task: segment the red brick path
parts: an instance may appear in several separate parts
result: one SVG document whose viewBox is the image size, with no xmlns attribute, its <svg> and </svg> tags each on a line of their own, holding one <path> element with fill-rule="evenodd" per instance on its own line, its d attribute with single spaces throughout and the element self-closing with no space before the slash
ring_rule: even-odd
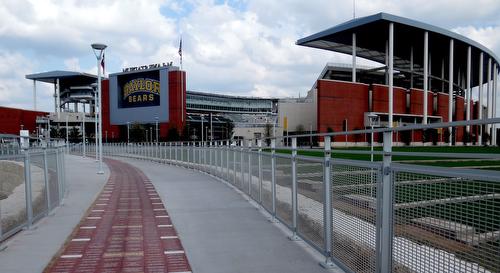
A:
<svg viewBox="0 0 500 273">
<path fill-rule="evenodd" d="M 104 272 L 108 273 L 121 272 L 142 272 L 146 273 L 175 272 L 192 272 L 180 241 L 162 202 L 150 181 L 140 170 L 128 164 L 114 160 L 105 160 L 111 171 L 110 177 L 104 188 L 74 231 L 63 248 L 43 272 L 76 272 L 80 273 L 95 272 Z"/>
</svg>

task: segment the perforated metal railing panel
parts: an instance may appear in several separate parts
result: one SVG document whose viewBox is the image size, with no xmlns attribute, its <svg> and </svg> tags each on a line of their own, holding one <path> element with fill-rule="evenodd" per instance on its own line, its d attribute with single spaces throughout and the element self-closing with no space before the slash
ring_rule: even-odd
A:
<svg viewBox="0 0 500 273">
<path fill-rule="evenodd" d="M 37 218 L 44 215 L 47 211 L 47 203 L 45 183 L 45 178 L 44 157 L 43 153 L 35 153 L 30 156 L 30 161 L 31 183 L 31 196 L 33 213 L 33 217 Z"/>
<path fill-rule="evenodd" d="M 3 198 L 0 198 L 0 209 L 1 239 L 7 234 L 17 229 L 26 223 L 27 219 L 26 210 L 26 198 L 23 190 L 26 185 L 26 181 L 24 173 L 24 155 L 9 155 L 3 154 L 1 161 L 1 175 L 5 178 L 0 180 L 0 189 Z M 8 198 L 16 198 L 14 199 L 10 199 Z"/>
<path fill-rule="evenodd" d="M 481 181 L 468 178 L 449 176 L 437 176 L 420 173 L 399 171 L 393 173 L 394 187 L 394 231 L 393 246 L 394 272 L 401 272 L 402 267 L 412 272 L 500 272 L 500 181 L 494 182 Z"/>
<path fill-rule="evenodd" d="M 375 186 L 378 178 L 378 173 L 369 168 L 337 164 L 334 163 L 331 168 L 332 198 L 333 229 L 332 232 L 332 255 L 354 272 L 375 272 L 376 264 L 376 256 L 375 252 L 376 238 L 376 229 L 375 225 L 376 219 L 376 190 Z"/>
<path fill-rule="evenodd" d="M 297 163 L 296 167 L 297 173 L 298 199 L 298 230 L 299 234 L 319 248 L 324 248 L 323 219 L 323 210 L 324 196 L 323 179 L 324 175 L 323 164 L 322 162 L 317 162 L 304 159 L 297 159 Z"/>
<path fill-rule="evenodd" d="M 291 159 L 287 157 L 276 156 L 276 213 L 278 218 L 282 220 L 286 225 L 291 226 L 292 224 L 292 174 Z"/>
<path fill-rule="evenodd" d="M 262 204 L 268 211 L 272 211 L 272 188 L 271 190 L 272 184 L 272 159 L 271 155 L 263 153 L 262 158 L 262 193 Z"/>
<path fill-rule="evenodd" d="M 252 153 L 251 156 L 251 174 L 250 178 L 251 184 L 251 196 L 254 200 L 258 200 L 259 196 L 259 163 L 258 165 L 259 159 L 259 155 L 256 153 Z"/>
</svg>

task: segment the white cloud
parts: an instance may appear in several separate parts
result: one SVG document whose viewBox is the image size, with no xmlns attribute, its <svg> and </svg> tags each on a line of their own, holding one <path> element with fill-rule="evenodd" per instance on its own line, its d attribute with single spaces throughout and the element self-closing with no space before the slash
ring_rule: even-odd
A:
<svg viewBox="0 0 500 273">
<path fill-rule="evenodd" d="M 279 1 L 258 0 L 244 1 L 229 1 L 219 5 L 212 0 L 175 1 L 171 0 L 86 0 L 3 0 L 0 4 L 0 87 L 1 96 L 0 105 L 30 105 L 31 83 L 24 78 L 25 74 L 64 68 L 96 73 L 96 62 L 88 44 L 92 42 L 103 42 L 109 45 L 106 55 L 106 72 L 117 72 L 123 67 L 152 63 L 173 61 L 178 64 L 178 51 L 179 33 L 183 33 L 184 68 L 188 74 L 188 89 L 241 95 L 268 96 L 295 96 L 300 92 L 304 94 L 313 84 L 326 62 L 349 62 L 351 57 L 330 52 L 294 45 L 297 39 L 343 22 L 352 18 L 352 1 L 297 0 Z M 425 0 L 356 0 L 357 16 L 364 16 L 383 11 L 426 22 L 450 29 L 482 43 L 496 52 L 500 52 L 500 2 L 496 0 L 438 0 L 430 2 Z M 51 89 L 42 85 L 41 89 L 46 88 L 45 109 L 52 110 Z M 4 67 L 9 64 L 22 64 L 14 73 Z M 171 17 L 165 17 L 162 10 Z"/>
</svg>

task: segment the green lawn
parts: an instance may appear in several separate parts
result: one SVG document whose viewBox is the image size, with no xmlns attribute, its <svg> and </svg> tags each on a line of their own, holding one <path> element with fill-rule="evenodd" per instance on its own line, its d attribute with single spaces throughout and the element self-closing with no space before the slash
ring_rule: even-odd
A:
<svg viewBox="0 0 500 273">
<path fill-rule="evenodd" d="M 473 160 L 455 161 L 450 158 L 440 158 L 424 156 L 393 156 L 392 161 L 430 161 L 428 162 L 408 162 L 412 164 L 437 166 L 448 167 L 455 167 L 494 166 L 498 165 L 500 170 L 500 160 L 487 160 L 481 161 Z M 487 154 L 500 153 L 500 147 L 484 147 L 458 146 L 454 147 L 444 146 L 430 146 L 426 147 L 393 147 L 393 151 L 398 152 L 423 152 L 446 153 L 480 153 Z M 356 154 L 342 153 L 343 150 L 358 151 L 369 151 L 370 147 L 336 147 L 332 149 L 337 152 L 332 153 L 333 158 L 370 161 L 370 155 L 366 154 Z M 324 155 L 323 151 L 318 149 L 319 150 L 299 150 L 298 155 L 306 156 L 321 157 Z M 277 149 L 275 152 L 285 154 L 291 154 L 291 150 L 287 149 Z M 382 156 L 380 155 L 374 155 L 374 161 L 382 161 Z M 374 147 L 374 151 L 381 151 L 383 147 Z M 489 169 L 490 170 L 499 170 L 494 168 Z M 263 150 L 269 152 L 269 149 Z"/>
</svg>

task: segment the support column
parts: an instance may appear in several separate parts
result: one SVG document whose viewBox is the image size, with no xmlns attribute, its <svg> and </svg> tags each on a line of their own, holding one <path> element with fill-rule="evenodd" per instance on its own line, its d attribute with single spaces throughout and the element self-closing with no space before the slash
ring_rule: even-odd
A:
<svg viewBox="0 0 500 273">
<path fill-rule="evenodd" d="M 498 67 L 496 63 L 495 62 L 494 69 L 493 80 L 492 99 L 492 118 L 496 118 L 496 107 L 497 91 L 497 87 L 498 81 L 497 83 L 498 73 Z M 497 132 L 496 130 L 497 124 L 492 124 L 492 145 L 496 146 L 497 144 Z"/>
<path fill-rule="evenodd" d="M 57 117 L 59 120 L 60 116 L 60 83 L 59 78 L 57 78 L 56 83 L 56 109 Z"/>
<path fill-rule="evenodd" d="M 37 102 L 36 97 L 37 99 L 36 92 L 36 80 L 33 80 L 33 110 L 35 110 L 36 112 L 37 108 Z"/>
<path fill-rule="evenodd" d="M 414 88 L 413 87 L 413 82 L 414 74 L 413 75 L 414 68 L 413 70 L 414 66 L 413 51 L 413 45 L 410 50 L 410 89 Z"/>
<path fill-rule="evenodd" d="M 478 88 L 479 88 L 478 92 L 479 92 L 478 96 L 479 100 L 478 105 L 478 119 L 482 120 L 483 116 L 483 66 L 483 52 L 480 53 L 479 64 L 479 84 Z M 481 146 L 482 144 L 482 135 L 483 125 L 478 125 L 478 145 Z"/>
<path fill-rule="evenodd" d="M 453 120 L 453 116 L 452 118 L 453 112 L 453 89 L 454 59 L 454 40 L 450 38 L 449 53 L 449 84 L 448 89 L 449 87 L 448 94 L 449 92 L 448 115 L 448 122 L 452 122 Z M 449 146 L 453 145 L 452 144 L 453 135 L 452 131 L 452 127 L 448 127 L 449 133 Z"/>
<path fill-rule="evenodd" d="M 472 94 L 471 85 L 471 46 L 468 47 L 467 56 L 467 83 L 466 100 L 466 120 L 469 121 L 471 115 L 470 111 Z M 470 125 L 466 125 L 466 138 L 468 142 L 471 142 L 470 135 Z"/>
<path fill-rule="evenodd" d="M 487 83 L 486 102 L 486 118 L 489 119 L 490 117 L 491 107 L 490 105 L 491 101 L 490 97 L 491 83 L 491 67 L 492 61 L 491 63 L 491 58 L 488 59 L 487 76 Z M 489 142 L 491 145 L 491 132 L 490 128 L 491 128 L 490 124 L 486 124 L 486 132 L 489 136 L 490 142 Z"/>
<path fill-rule="evenodd" d="M 352 81 L 353 83 L 356 82 L 356 74 L 357 70 L 356 63 L 356 33 L 352 33 Z"/>
<path fill-rule="evenodd" d="M 393 68 L 394 46 L 394 23 L 390 23 L 389 26 L 389 44 L 388 69 L 389 93 L 388 95 L 389 99 L 389 107 L 388 111 L 389 115 L 388 120 L 388 127 L 393 127 Z"/>
<path fill-rule="evenodd" d="M 423 90 L 424 88 L 423 109 L 423 119 L 422 123 L 427 125 L 428 113 L 428 71 L 429 67 L 428 60 L 429 62 L 428 43 L 428 34 L 427 30 L 424 34 L 424 58 L 423 63 L 424 69 Z"/>
</svg>

